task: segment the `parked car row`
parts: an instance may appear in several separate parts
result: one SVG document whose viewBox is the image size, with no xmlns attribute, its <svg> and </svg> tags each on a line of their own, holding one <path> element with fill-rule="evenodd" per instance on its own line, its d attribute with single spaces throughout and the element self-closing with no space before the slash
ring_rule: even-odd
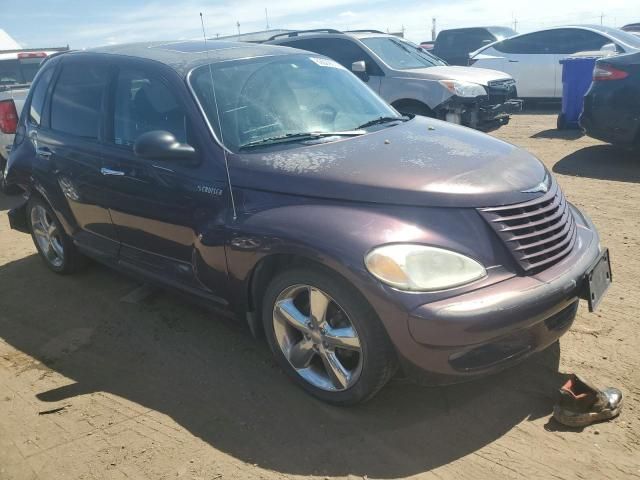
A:
<svg viewBox="0 0 640 480">
<path fill-rule="evenodd" d="M 580 26 L 558 27 L 515 36 L 485 46 L 469 54 L 472 67 L 490 68 L 506 72 L 515 79 L 519 96 L 523 98 L 548 99 L 560 98 L 562 93 L 561 72 L 560 60 L 578 52 L 606 50 L 615 53 L 629 53 L 640 51 L 640 38 L 618 29 L 593 25 L 595 26 Z"/>
<path fill-rule="evenodd" d="M 327 52 L 334 58 L 279 45 L 192 41 L 141 43 L 64 53 L 47 58 L 35 78 L 19 119 L 5 181 L 24 190 L 23 202 L 9 212 L 11 228 L 30 234 L 44 264 L 59 275 L 76 272 L 89 257 L 148 282 L 184 291 L 208 305 L 225 308 L 245 320 L 256 335 L 264 334 L 278 364 L 304 390 L 325 401 L 343 406 L 369 400 L 400 368 L 410 376 L 429 374 L 432 381 L 451 382 L 499 371 L 554 343 L 571 327 L 581 298 L 594 310 L 611 282 L 609 257 L 592 222 L 565 198 L 554 176 L 532 154 L 482 133 L 422 116 L 402 116 L 379 96 L 418 91 L 428 82 L 442 86 L 443 103 L 486 96 L 496 72 L 441 65 L 412 45 L 379 33 L 323 33 L 313 36 L 290 34 L 273 40 L 298 46 L 293 40 L 314 41 L 307 50 L 340 41 L 346 48 Z M 369 75 L 367 86 L 348 70 Z"/>
<path fill-rule="evenodd" d="M 437 118 L 483 130 L 491 130 L 507 123 L 512 112 L 520 110 L 522 104 L 516 99 L 517 93 L 515 83 L 510 76 L 496 70 L 448 66 L 445 62 L 416 45 L 394 36 L 377 31 L 361 31 L 343 32 L 335 30 L 308 30 L 282 33 L 272 37 L 265 43 L 294 47 L 328 56 L 357 75 L 374 91 L 403 114 L 415 114 Z"/>
<path fill-rule="evenodd" d="M 510 109 L 518 106 L 515 80 L 502 72 L 477 67 L 500 51 L 508 63 L 547 63 L 549 56 L 604 49 L 617 55 L 598 60 L 580 123 L 589 135 L 612 142 L 636 145 L 640 136 L 640 45 L 627 33 L 594 27 L 565 27 L 500 39 L 473 53 L 474 67 L 451 66 L 412 42 L 376 31 L 288 31 L 251 43 L 177 41 L 126 45 L 52 55 L 55 51 L 15 52 L 18 70 L 0 65 L 0 79 L 16 97 L 0 100 L 0 130 L 13 137 L 4 182 L 24 192 L 24 202 L 9 212 L 11 227 L 30 234 L 44 263 L 56 273 L 75 273 L 89 257 L 147 281 L 184 291 L 213 306 L 226 308 L 245 319 L 254 334 L 264 333 L 279 365 L 306 391 L 325 401 L 341 405 L 358 403 L 372 397 L 400 367 L 410 376 L 425 374 L 449 382 L 498 371 L 553 343 L 570 328 L 581 298 L 594 310 L 611 282 L 609 256 L 590 220 L 566 200 L 553 176 L 532 155 L 491 137 L 423 116 L 429 116 L 485 130 L 507 122 Z M 553 50 L 531 52 L 550 38 L 556 38 Z M 529 53 L 516 52 L 525 37 Z"/>
</svg>

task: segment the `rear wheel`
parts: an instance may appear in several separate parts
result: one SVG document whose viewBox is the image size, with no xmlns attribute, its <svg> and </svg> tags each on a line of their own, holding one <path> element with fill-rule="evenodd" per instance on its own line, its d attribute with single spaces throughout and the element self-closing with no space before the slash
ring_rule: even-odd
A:
<svg viewBox="0 0 640 480">
<path fill-rule="evenodd" d="M 32 238 L 40 256 L 48 267 L 56 273 L 64 274 L 73 273 L 85 264 L 85 257 L 78 252 L 70 237 L 65 232 L 57 218 L 48 204 L 38 197 L 34 197 L 29 202 L 27 209 L 27 216 Z"/>
<path fill-rule="evenodd" d="M 560 113 L 557 118 L 557 129 L 559 130 L 563 130 L 567 128 L 566 118 L 564 114 L 562 113 Z"/>
<path fill-rule="evenodd" d="M 368 400 L 384 386 L 396 370 L 396 357 L 385 330 L 374 311 L 352 286 L 338 275 L 319 269 L 296 269 L 282 272 L 272 280 L 265 294 L 262 317 L 267 340 L 280 366 L 306 391 L 326 402 L 341 405 L 350 405 Z"/>
</svg>

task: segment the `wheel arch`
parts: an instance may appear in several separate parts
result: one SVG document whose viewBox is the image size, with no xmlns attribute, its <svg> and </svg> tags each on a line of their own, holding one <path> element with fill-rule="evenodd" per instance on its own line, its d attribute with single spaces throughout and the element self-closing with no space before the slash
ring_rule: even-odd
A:
<svg viewBox="0 0 640 480">
<path fill-rule="evenodd" d="M 359 289 L 348 273 L 338 266 L 340 262 L 336 259 L 320 261 L 304 254 L 298 253 L 272 253 L 260 259 L 252 268 L 245 286 L 245 306 L 248 323 L 253 335 L 258 337 L 263 335 L 261 312 L 261 307 L 265 292 L 272 279 L 279 273 L 287 269 L 304 267 L 324 271 L 338 276 L 352 287 L 354 292 L 370 305 L 366 297 Z"/>
<path fill-rule="evenodd" d="M 432 117 L 436 116 L 434 111 L 425 103 L 415 99 L 407 98 L 403 98 L 392 102 L 392 106 L 401 113 L 409 113 L 422 115 Z M 424 113 L 417 113 L 422 112 Z"/>
</svg>

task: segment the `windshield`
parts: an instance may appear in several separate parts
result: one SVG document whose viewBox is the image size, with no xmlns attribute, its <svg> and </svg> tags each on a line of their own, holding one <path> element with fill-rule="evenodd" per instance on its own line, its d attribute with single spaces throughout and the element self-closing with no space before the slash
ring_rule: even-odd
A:
<svg viewBox="0 0 640 480">
<path fill-rule="evenodd" d="M 354 75 L 332 60 L 322 57 L 303 55 L 287 55 L 217 63 L 196 68 L 190 76 L 189 81 L 217 135 L 220 136 L 220 128 L 215 107 L 210 71 L 213 76 L 223 138 L 226 147 L 234 151 L 248 145 L 288 136 L 292 138 L 303 133 L 351 132 L 370 121 L 384 117 L 403 119 L 399 114 L 385 103 Z"/>
<path fill-rule="evenodd" d="M 42 58 L 28 58 L 24 59 L 20 59 L 0 60 L 0 85 L 26 84 L 31 83 L 41 63 Z"/>
<path fill-rule="evenodd" d="M 495 40 L 501 40 L 517 35 L 516 31 L 510 28 L 504 27 L 488 27 L 488 31 L 497 39 Z"/>
<path fill-rule="evenodd" d="M 422 68 L 447 65 L 441 59 L 406 41 L 389 37 L 368 37 L 360 40 L 379 57 L 385 63 L 393 69 L 402 70 Z"/>
</svg>

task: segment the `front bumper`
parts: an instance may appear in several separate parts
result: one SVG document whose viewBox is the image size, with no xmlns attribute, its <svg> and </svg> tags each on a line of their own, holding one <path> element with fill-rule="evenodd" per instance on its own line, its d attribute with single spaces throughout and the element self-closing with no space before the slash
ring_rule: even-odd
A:
<svg viewBox="0 0 640 480">
<path fill-rule="evenodd" d="M 440 118 L 444 120 L 461 124 L 476 129 L 487 132 L 493 130 L 509 123 L 510 115 L 522 111 L 522 100 L 516 99 L 509 99 L 499 103 L 492 103 L 489 97 L 467 98 L 462 98 L 454 96 L 444 103 L 437 109 L 437 113 Z"/>
<path fill-rule="evenodd" d="M 427 371 L 429 380 L 435 379 L 438 383 L 459 381 L 467 377 L 497 372 L 530 355 L 551 345 L 570 328 L 576 313 L 579 299 L 585 296 L 585 275 L 599 258 L 600 249 L 597 234 L 592 226 L 581 225 L 573 253 L 547 270 L 532 276 L 516 276 L 495 284 L 451 298 L 422 305 L 408 313 L 407 325 L 412 343 L 404 346 L 399 353 L 406 373 L 421 372 L 420 377 Z"/>
</svg>

